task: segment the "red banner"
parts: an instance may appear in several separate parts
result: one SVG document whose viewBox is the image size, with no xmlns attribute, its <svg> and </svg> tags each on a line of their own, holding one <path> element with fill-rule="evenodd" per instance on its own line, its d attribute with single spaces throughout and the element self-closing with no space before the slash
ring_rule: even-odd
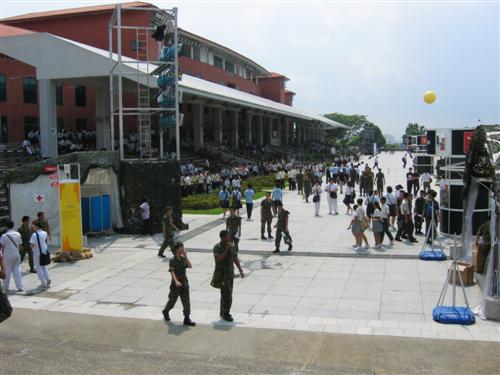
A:
<svg viewBox="0 0 500 375">
<path fill-rule="evenodd" d="M 464 154 L 467 154 L 469 149 L 471 140 L 473 133 L 473 131 L 468 131 L 463 133 L 463 148 Z"/>
<path fill-rule="evenodd" d="M 57 166 L 45 166 L 44 168 L 44 172 L 47 173 L 52 173 L 57 171 Z"/>
</svg>

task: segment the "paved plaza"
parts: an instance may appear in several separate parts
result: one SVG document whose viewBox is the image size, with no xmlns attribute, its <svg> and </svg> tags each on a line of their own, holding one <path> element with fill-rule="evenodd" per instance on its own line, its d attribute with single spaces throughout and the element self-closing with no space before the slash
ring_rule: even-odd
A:
<svg viewBox="0 0 500 375">
<path fill-rule="evenodd" d="M 193 267 L 188 273 L 191 293 L 192 319 L 198 323 L 216 326 L 229 326 L 373 335 L 465 340 L 500 341 L 500 323 L 478 319 L 473 326 L 444 325 L 433 322 L 431 315 L 444 282 L 449 261 L 437 262 L 425 262 L 417 259 L 424 238 L 418 236 L 418 244 L 397 243 L 393 246 L 357 252 L 352 248 L 354 241 L 352 234 L 347 229 L 350 219 L 342 205 L 337 216 L 328 215 L 326 199 L 322 199 L 321 217 L 315 218 L 313 204 L 307 204 L 294 192 L 285 192 L 284 205 L 290 212 L 290 231 L 294 240 L 294 251 L 273 255 L 274 243 L 270 240 L 261 240 L 259 210 L 254 210 L 253 221 L 243 220 L 239 255 L 247 277 L 235 280 L 232 312 L 235 319 L 234 324 L 219 320 L 219 291 L 209 285 L 214 265 L 211 249 L 218 240 L 218 232 L 226 227 L 220 217 L 205 215 L 187 215 L 183 218 L 189 223 L 190 229 L 182 233 L 181 239 L 185 242 Z M 71 264 L 66 263 L 52 264 L 50 270 L 53 283 L 51 289 L 39 294 L 10 296 L 14 307 L 32 309 L 125 318 L 162 320 L 161 310 L 166 301 L 170 282 L 168 259 L 159 259 L 156 254 L 162 237 L 158 234 L 154 238 L 123 235 L 96 239 L 89 242 L 94 248 L 94 258 Z M 404 172 L 401 167 L 401 154 L 381 155 L 379 162 L 391 185 L 404 182 Z M 478 285 L 465 288 L 472 308 L 479 303 L 481 293 Z M 39 284 L 36 275 L 26 274 L 25 279 L 27 294 Z M 179 300 L 171 314 L 174 324 L 182 324 L 182 308 Z M 373 244 L 373 234 L 367 231 L 368 241 Z M 462 296 L 458 295 L 457 301 L 462 304 Z M 449 288 L 448 301 L 452 297 Z"/>
</svg>

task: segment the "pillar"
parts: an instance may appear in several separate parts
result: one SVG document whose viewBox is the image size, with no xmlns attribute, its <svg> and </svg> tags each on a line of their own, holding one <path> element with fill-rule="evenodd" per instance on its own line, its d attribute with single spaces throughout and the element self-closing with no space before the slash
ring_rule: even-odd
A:
<svg viewBox="0 0 500 375">
<path fill-rule="evenodd" d="M 58 156 L 57 124 L 56 101 L 56 89 L 55 80 L 42 79 L 38 81 L 40 128 L 41 153 L 43 158 L 54 157 Z"/>
<path fill-rule="evenodd" d="M 251 112 L 247 111 L 246 113 L 245 120 L 245 125 L 244 131 L 245 137 L 245 141 L 249 146 L 252 142 L 252 121 L 253 115 Z"/>
<path fill-rule="evenodd" d="M 214 129 L 213 127 L 214 134 L 213 134 L 215 142 L 219 144 L 222 144 L 222 137 L 223 131 L 222 133 L 223 119 L 223 110 L 221 109 L 216 109 L 215 112 L 215 118 Z"/>
<path fill-rule="evenodd" d="M 96 88 L 95 94 L 96 102 L 96 115 L 95 119 L 96 129 L 96 150 L 111 150 L 110 118 L 110 110 L 109 93 L 109 89 L 106 85 L 106 87 L 100 87 Z"/>
<path fill-rule="evenodd" d="M 204 147 L 203 119 L 204 115 L 203 111 L 204 109 L 202 104 L 192 103 L 193 125 L 193 142 L 194 150 L 197 151 Z"/>
<path fill-rule="evenodd" d="M 234 110 L 230 110 L 230 115 L 231 137 L 231 144 L 234 149 L 238 149 L 239 147 L 239 127 L 238 110 L 232 109 Z"/>
<path fill-rule="evenodd" d="M 286 118 L 282 121 L 284 122 L 283 127 L 284 133 L 283 138 L 285 147 L 286 146 L 289 144 L 289 136 L 290 132 L 289 130 L 290 124 L 290 120 L 287 118 Z"/>
<path fill-rule="evenodd" d="M 264 120 L 263 115 L 258 115 L 257 118 L 257 143 L 259 146 L 263 146 L 264 144 Z"/>
<path fill-rule="evenodd" d="M 324 129 L 319 130 L 321 131 L 320 140 L 323 143 L 327 142 L 326 141 L 326 130 Z"/>
</svg>

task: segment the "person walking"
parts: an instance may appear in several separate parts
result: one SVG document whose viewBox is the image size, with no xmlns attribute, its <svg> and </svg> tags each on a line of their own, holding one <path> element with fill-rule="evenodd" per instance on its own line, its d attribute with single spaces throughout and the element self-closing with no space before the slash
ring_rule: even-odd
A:
<svg viewBox="0 0 500 375">
<path fill-rule="evenodd" d="M 426 233 L 428 245 L 432 243 L 433 239 L 435 239 L 437 234 L 437 225 L 439 221 L 439 211 L 440 209 L 439 204 L 436 200 L 437 193 L 433 190 L 430 190 L 427 196 L 427 201 L 424 210 L 424 216 L 426 224 Z M 433 221 L 433 230 L 431 230 L 431 224 Z"/>
<path fill-rule="evenodd" d="M 315 216 L 318 217 L 320 216 L 319 211 L 320 213 L 320 206 L 322 189 L 321 188 L 320 181 L 316 180 L 314 185 L 312 189 L 313 201 L 315 205 Z"/>
<path fill-rule="evenodd" d="M 408 170 L 408 173 L 406 173 L 406 180 L 407 188 L 406 192 L 409 193 L 411 193 L 413 188 L 414 176 L 411 166 Z"/>
<path fill-rule="evenodd" d="M 43 213 L 42 211 L 37 213 L 37 221 L 36 219 L 37 226 L 45 232 L 47 233 L 48 239 L 49 241 L 53 240 L 51 238 L 51 234 L 50 227 L 48 221 L 45 217 L 44 211 Z"/>
<path fill-rule="evenodd" d="M 301 169 L 299 169 L 297 175 L 296 174 L 297 186 L 298 193 L 299 195 L 303 194 L 303 181 L 304 177 L 303 170 Z"/>
<path fill-rule="evenodd" d="M 338 187 L 336 183 L 336 180 L 332 177 L 329 181 L 325 188 L 325 192 L 327 193 L 327 199 L 329 210 L 329 215 L 334 215 L 332 214 L 338 215 L 338 207 L 337 203 L 338 193 Z"/>
<path fill-rule="evenodd" d="M 36 270 L 34 266 L 33 255 L 30 243 L 30 240 L 33 233 L 29 222 L 31 218 L 28 216 L 22 216 L 22 223 L 18 230 L 21 236 L 22 240 L 21 263 L 22 263 L 26 254 L 28 255 L 29 265 L 29 273 L 36 273 Z"/>
<path fill-rule="evenodd" d="M 234 263 L 237 267 L 241 278 L 244 278 L 244 273 L 238 257 L 238 251 L 232 243 L 230 234 L 227 230 L 223 230 L 219 233 L 220 241 L 213 247 L 213 251 L 215 262 L 215 268 L 213 277 L 211 283 L 213 287 L 220 289 L 221 296 L 220 301 L 220 315 L 222 319 L 231 322 L 234 320 L 230 313 L 232 303 L 232 299 L 234 279 Z"/>
<path fill-rule="evenodd" d="M 189 284 L 186 272 L 186 268 L 193 268 L 185 250 L 183 243 L 177 242 L 174 246 L 173 250 L 175 255 L 169 262 L 169 270 L 171 277 L 170 291 L 168 296 L 168 300 L 162 312 L 165 321 L 170 321 L 169 311 L 174 307 L 179 296 L 180 296 L 183 309 L 184 319 L 183 324 L 189 326 L 194 326 L 197 324 L 190 319 L 191 308 L 190 310 L 190 301 Z"/>
<path fill-rule="evenodd" d="M 149 202 L 147 197 L 144 197 L 141 201 L 141 203 L 139 207 L 140 209 L 141 217 L 143 221 L 143 224 L 142 235 L 147 235 L 147 234 L 151 236 L 153 235 L 151 218 L 150 215 L 150 209 Z"/>
<path fill-rule="evenodd" d="M 374 236 L 375 245 L 374 248 L 376 249 L 380 249 L 382 244 L 382 240 L 383 226 L 381 219 L 381 208 L 379 202 L 374 202 L 374 211 L 372 217 L 372 229 Z"/>
<path fill-rule="evenodd" d="M 310 174 L 307 172 L 304 174 L 303 181 L 304 196 L 306 203 L 309 203 L 308 198 L 311 195 L 312 191 L 312 182 Z"/>
<path fill-rule="evenodd" d="M 170 248 L 174 256 L 175 255 L 174 250 L 174 244 L 175 246 L 174 240 L 176 232 L 179 232 L 179 229 L 175 225 L 173 219 L 173 209 L 170 205 L 166 209 L 166 213 L 162 219 L 162 231 L 164 238 L 164 240 L 158 252 L 158 257 L 165 258 L 164 252 L 167 247 L 171 247 Z"/>
<path fill-rule="evenodd" d="M 354 195 L 355 194 L 353 185 L 351 181 L 348 181 L 347 184 L 345 191 L 345 195 L 343 201 L 347 208 L 346 215 L 348 215 L 352 212 L 351 203 L 353 203 Z"/>
<path fill-rule="evenodd" d="M 379 170 L 375 176 L 377 191 L 380 196 L 383 194 L 385 182 L 385 176 L 383 172 L 379 169 Z"/>
<path fill-rule="evenodd" d="M 231 208 L 234 208 L 236 211 L 236 213 L 239 217 L 239 212 L 242 207 L 241 201 L 242 195 L 239 189 L 239 187 L 234 187 L 234 189 L 232 193 L 231 194 L 232 199 Z"/>
<path fill-rule="evenodd" d="M 421 177 L 421 180 L 424 192 L 427 193 L 429 192 L 431 188 L 431 184 L 432 180 L 431 176 L 429 172 L 424 172 Z"/>
<path fill-rule="evenodd" d="M 413 237 L 412 228 L 413 226 L 411 220 L 411 208 L 409 200 L 410 194 L 406 192 L 403 192 L 403 199 L 401 203 L 400 210 L 401 214 L 400 215 L 401 224 L 398 229 L 395 239 L 397 241 L 402 241 L 401 238 L 402 234 L 405 233 L 407 239 L 411 242 L 419 242 Z"/>
<path fill-rule="evenodd" d="M 365 201 L 366 207 L 366 214 L 370 222 L 373 215 L 374 209 L 374 203 L 378 201 L 377 200 L 374 194 L 374 192 L 373 190 L 369 190 L 368 192 L 368 196 L 367 196 Z"/>
<path fill-rule="evenodd" d="M 419 197 L 415 200 L 414 215 L 415 230 L 415 234 L 421 235 L 425 234 L 422 231 L 422 226 L 424 219 L 424 211 L 426 200 L 425 195 L 426 197 L 425 191 L 421 189 Z"/>
<path fill-rule="evenodd" d="M 387 203 L 387 201 L 386 197 L 382 197 L 380 198 L 381 206 L 381 211 L 380 218 L 382 223 L 383 229 L 380 242 L 382 243 L 384 239 L 384 233 L 388 237 L 390 241 L 390 245 L 393 245 L 394 240 L 392 235 L 389 229 L 390 207 Z"/>
<path fill-rule="evenodd" d="M 282 189 L 281 189 L 279 184 L 277 184 L 275 188 L 274 188 L 272 192 L 273 208 L 273 215 L 276 216 L 277 214 L 277 210 L 278 204 L 282 203 L 282 198 L 283 194 Z"/>
<path fill-rule="evenodd" d="M 273 215 L 272 209 L 273 205 L 270 192 L 266 192 L 265 199 L 261 201 L 261 208 L 260 212 L 261 218 L 261 240 L 265 240 L 266 238 L 264 234 L 266 229 L 265 227 L 267 223 L 267 231 L 269 239 L 273 239 L 271 227 Z"/>
<path fill-rule="evenodd" d="M 21 257 L 20 255 L 22 243 L 22 238 L 20 234 L 13 229 L 15 224 L 10 220 L 5 224 L 7 232 L 0 237 L 0 246 L 2 253 L 4 266 L 5 278 L 3 286 L 5 293 L 9 292 L 10 280 L 12 276 L 18 292 L 24 292 L 22 275 L 20 269 Z"/>
<path fill-rule="evenodd" d="M 389 225 L 391 229 L 395 230 L 395 226 L 394 225 L 396 221 L 397 216 L 397 212 L 396 208 L 397 204 L 397 200 L 394 194 L 393 193 L 393 189 L 391 186 L 387 186 L 387 192 L 385 196 L 387 206 L 388 204 L 389 210 Z"/>
<path fill-rule="evenodd" d="M 230 233 L 233 243 L 236 248 L 236 250 L 240 250 L 238 246 L 241 235 L 241 217 L 238 216 L 234 207 L 230 207 L 230 214 L 228 218 L 226 220 L 226 230 Z"/>
<path fill-rule="evenodd" d="M 244 193 L 247 213 L 247 221 L 250 221 L 252 213 L 253 207 L 253 199 L 255 195 L 255 193 L 253 189 L 252 188 L 252 184 L 249 184 L 247 188 Z"/>
<path fill-rule="evenodd" d="M 46 265 L 41 265 L 40 262 L 41 254 L 47 254 L 48 250 L 47 241 L 48 233 L 41 229 L 39 220 L 32 223 L 32 229 L 33 233 L 30 242 L 32 249 L 33 255 L 33 259 L 37 273 L 40 283 L 39 288 L 44 289 L 48 288 L 51 284 L 51 280 L 49 274 L 48 269 Z"/>
<path fill-rule="evenodd" d="M 415 196 L 417 195 L 419 190 L 420 190 L 420 175 L 416 169 L 415 169 L 413 173 L 413 195 Z M 410 192 L 411 194 L 411 191 Z"/>
<path fill-rule="evenodd" d="M 292 244 L 292 239 L 288 228 L 288 224 L 290 212 L 284 209 L 281 201 L 278 206 L 278 219 L 277 224 L 273 225 L 276 229 L 275 238 L 275 245 L 276 249 L 272 252 L 276 254 L 280 252 L 280 243 L 283 236 L 285 244 L 288 244 L 288 251 L 291 251 L 293 247 Z"/>
<path fill-rule="evenodd" d="M 359 250 L 363 249 L 362 246 L 363 240 L 365 243 L 365 248 L 370 248 L 365 234 L 364 233 L 367 224 L 367 220 L 365 217 L 365 212 L 363 208 L 363 199 L 359 198 L 356 203 L 357 203 L 355 211 L 354 216 L 351 222 L 351 231 L 355 238 L 355 250 Z"/>
<path fill-rule="evenodd" d="M 220 207 L 222 208 L 223 212 L 223 220 L 226 216 L 226 213 L 229 207 L 229 200 L 230 194 L 228 191 L 226 186 L 223 186 L 221 191 L 219 193 L 219 197 Z"/>
</svg>

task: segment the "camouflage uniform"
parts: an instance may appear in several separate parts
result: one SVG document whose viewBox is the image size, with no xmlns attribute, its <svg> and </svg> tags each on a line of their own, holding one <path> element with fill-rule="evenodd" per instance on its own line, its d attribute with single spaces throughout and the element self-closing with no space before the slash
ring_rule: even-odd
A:
<svg viewBox="0 0 500 375">
<path fill-rule="evenodd" d="M 224 252 L 224 248 L 221 242 L 220 242 L 214 246 L 213 250 L 215 261 L 215 268 L 214 277 L 216 273 L 220 283 L 221 298 L 220 301 L 220 316 L 227 316 L 230 314 L 230 310 L 232 303 L 232 297 L 234 277 L 234 262 L 238 256 L 238 249 L 233 245 L 229 243 L 230 249 L 228 255 L 225 259 L 218 261 L 216 257 Z"/>
<path fill-rule="evenodd" d="M 290 215 L 289 211 L 282 209 L 278 214 L 278 220 L 276 229 L 275 240 L 275 245 L 277 250 L 279 250 L 280 244 L 282 237 L 282 231 L 288 237 L 290 242 L 289 245 L 289 249 L 287 250 L 291 250 L 292 246 L 291 243 L 292 239 L 288 231 L 285 224 L 288 219 L 289 214 Z"/>
<path fill-rule="evenodd" d="M 50 237 L 50 228 L 47 220 L 43 220 L 37 219 L 37 220 L 33 222 L 41 229 L 46 232 Z"/>
<path fill-rule="evenodd" d="M 237 250 L 239 250 L 238 244 L 239 242 L 239 238 L 237 238 L 237 235 L 241 226 L 241 217 L 237 216 L 230 216 L 226 219 L 226 223 L 227 229 L 230 233 L 231 238 Z"/>
<path fill-rule="evenodd" d="M 175 282 L 172 278 L 168 300 L 164 310 L 168 312 L 174 307 L 177 300 L 180 295 L 183 308 L 183 313 L 185 317 L 189 317 L 190 313 L 190 304 L 189 285 L 186 273 L 187 263 L 184 258 L 179 258 L 176 256 L 170 260 L 169 265 L 169 272 L 174 272 L 177 279 L 182 285 L 179 287 L 176 286 Z"/>
<path fill-rule="evenodd" d="M 30 244 L 30 240 L 33 233 L 31 228 L 30 225 L 27 225 L 23 224 L 22 226 L 18 228 L 18 231 L 21 235 L 22 240 L 21 251 L 21 263 L 22 263 L 27 253 L 28 255 L 30 270 L 33 270 L 34 268 L 33 256 L 32 249 Z"/>
<path fill-rule="evenodd" d="M 262 208 L 261 223 L 261 236 L 264 236 L 266 223 L 267 225 L 267 232 L 270 237 L 272 232 L 271 228 L 272 218 L 273 218 L 272 207 L 273 202 L 266 199 L 264 199 L 261 203 Z"/>
<path fill-rule="evenodd" d="M 168 217 L 169 216 L 165 214 L 162 219 L 162 223 L 166 228 L 164 232 L 165 233 L 166 231 L 166 237 L 164 234 L 164 240 L 159 250 L 158 254 L 159 256 L 163 255 L 166 248 L 169 247 L 173 255 L 175 256 L 174 247 L 175 243 L 174 239 L 174 235 L 175 231 L 174 226 L 173 219 Z"/>
</svg>

